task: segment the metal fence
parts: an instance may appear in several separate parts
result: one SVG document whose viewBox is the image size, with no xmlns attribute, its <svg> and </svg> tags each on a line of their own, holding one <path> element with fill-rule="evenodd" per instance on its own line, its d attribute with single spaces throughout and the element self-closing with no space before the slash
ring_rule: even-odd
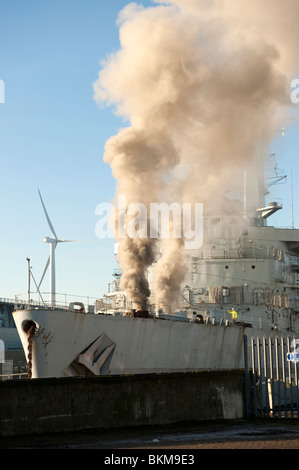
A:
<svg viewBox="0 0 299 470">
<path fill-rule="evenodd" d="M 246 417 L 249 418 L 253 416 L 277 419 L 298 419 L 299 398 L 298 379 L 299 341 L 294 337 L 285 337 L 281 336 L 257 338 L 252 338 L 249 340 L 245 335 L 244 340 L 245 374 L 245 388 L 246 410 Z"/>
</svg>

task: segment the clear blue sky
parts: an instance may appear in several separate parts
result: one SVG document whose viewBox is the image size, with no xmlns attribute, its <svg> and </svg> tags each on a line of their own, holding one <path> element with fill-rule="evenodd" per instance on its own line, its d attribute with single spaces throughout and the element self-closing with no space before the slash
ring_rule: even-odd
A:
<svg viewBox="0 0 299 470">
<path fill-rule="evenodd" d="M 5 84 L 5 103 L 0 103 L 0 228 L 0 297 L 10 297 L 27 291 L 27 266 L 26 257 L 30 257 L 34 276 L 39 281 L 49 254 L 49 247 L 43 241 L 43 236 L 51 236 L 38 195 L 38 187 L 59 238 L 86 240 L 99 243 L 74 243 L 59 245 L 56 251 L 57 275 L 57 292 L 97 297 L 105 293 L 107 284 L 116 265 L 113 252 L 113 240 L 97 240 L 94 228 L 98 219 L 94 211 L 100 202 L 109 202 L 115 191 L 115 184 L 109 167 L 101 161 L 106 140 L 115 133 L 122 124 L 113 114 L 111 109 L 99 108 L 93 98 L 92 84 L 97 78 L 101 60 L 118 49 L 119 43 L 116 19 L 119 12 L 129 1 L 122 0 L 0 0 L 0 78 Z M 298 153 L 298 118 L 288 122 L 292 126 L 283 139 L 278 132 L 277 141 L 272 144 L 272 151 L 277 153 L 279 167 L 289 176 L 288 183 L 275 188 L 275 194 L 284 201 L 286 208 L 290 206 L 291 198 L 290 175 L 293 170 L 295 214 L 295 224 L 299 225 Z M 290 209 L 270 219 L 274 225 L 291 225 Z M 154 4 L 149 0 L 138 1 L 147 7 Z M 43 290 L 48 291 L 48 276 L 43 283 Z"/>
</svg>

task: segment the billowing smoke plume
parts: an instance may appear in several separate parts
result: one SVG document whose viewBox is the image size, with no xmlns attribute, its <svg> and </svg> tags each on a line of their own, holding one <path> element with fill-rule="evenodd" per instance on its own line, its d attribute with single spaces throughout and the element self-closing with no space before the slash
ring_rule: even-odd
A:
<svg viewBox="0 0 299 470">
<path fill-rule="evenodd" d="M 260 202 L 259 183 L 260 156 L 267 151 L 267 146 L 275 134 L 285 111 L 290 105 L 290 83 L 297 73 L 299 0 L 261 0 L 155 0 L 156 5 L 148 9 L 131 2 L 119 15 L 120 39 L 120 50 L 107 59 L 94 86 L 96 100 L 115 106 L 117 114 L 128 120 L 128 126 L 107 141 L 104 160 L 110 164 L 117 183 L 117 193 L 126 195 L 128 202 L 141 202 L 147 206 L 151 202 L 203 202 L 205 214 L 243 211 L 242 195 L 244 188 L 244 174 L 246 174 L 251 210 Z M 146 307 L 149 289 L 146 277 L 147 268 L 157 259 L 158 248 L 157 239 L 126 239 L 120 242 L 119 259 L 123 273 L 122 282 L 131 300 L 140 308 Z M 162 244 L 162 256 L 157 265 L 155 294 L 161 304 L 170 302 L 178 291 L 185 275 L 184 252 L 181 239 Z"/>
<path fill-rule="evenodd" d="M 169 138 L 167 130 L 149 123 L 148 128 L 144 127 L 134 126 L 124 129 L 117 136 L 110 138 L 106 145 L 105 161 L 111 165 L 114 175 L 118 182 L 117 189 L 119 195 L 125 195 L 127 204 L 142 203 L 146 209 L 146 213 L 150 216 L 149 203 L 158 202 L 165 186 L 163 178 L 167 171 L 178 163 L 178 156 L 172 140 Z M 118 251 L 118 260 L 122 269 L 121 286 L 127 293 L 128 297 L 133 303 L 134 308 L 144 310 L 148 309 L 148 301 L 150 293 L 147 277 L 147 270 L 156 260 L 158 252 L 157 238 L 150 238 L 149 232 L 150 222 L 149 217 L 146 221 L 148 238 L 134 238 L 127 237 L 120 240 Z M 127 230 L 128 217 L 122 221 L 117 211 L 117 235 L 122 229 Z"/>
</svg>

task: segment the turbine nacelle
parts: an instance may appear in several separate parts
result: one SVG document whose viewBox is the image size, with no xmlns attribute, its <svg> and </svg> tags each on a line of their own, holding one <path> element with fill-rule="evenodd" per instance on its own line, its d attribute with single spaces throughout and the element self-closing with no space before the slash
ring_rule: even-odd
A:
<svg viewBox="0 0 299 470">
<path fill-rule="evenodd" d="M 76 240 L 56 239 L 58 238 L 56 238 L 44 237 L 43 241 L 46 243 L 53 243 L 58 244 L 56 243 L 72 242 Z"/>
<path fill-rule="evenodd" d="M 53 238 L 52 238 L 48 237 L 44 237 L 43 241 L 46 243 L 58 243 L 56 242 L 61 241 Z"/>
</svg>

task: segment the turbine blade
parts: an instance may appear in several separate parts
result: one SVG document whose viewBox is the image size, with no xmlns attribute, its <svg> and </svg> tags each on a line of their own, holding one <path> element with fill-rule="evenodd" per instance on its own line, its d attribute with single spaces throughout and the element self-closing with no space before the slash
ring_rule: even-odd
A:
<svg viewBox="0 0 299 470">
<path fill-rule="evenodd" d="M 41 285 L 46 273 L 50 263 L 50 257 L 49 257 L 46 264 L 43 274 L 39 283 L 38 288 L 39 289 Z"/>
<path fill-rule="evenodd" d="M 41 285 L 46 273 L 50 263 L 50 256 L 49 256 L 45 267 L 40 281 L 38 286 L 38 290 L 39 289 Z M 55 243 L 54 250 L 56 249 L 57 245 L 57 243 Z"/>
<path fill-rule="evenodd" d="M 60 242 L 68 242 L 89 243 L 94 243 L 99 244 L 99 242 L 90 241 L 86 240 L 77 240 L 61 239 L 57 239 L 58 244 Z"/>
<path fill-rule="evenodd" d="M 53 235 L 56 240 L 58 238 L 56 234 L 53 226 L 47 213 L 42 197 L 39 188 L 38 190 L 39 194 L 44 211 L 48 222 L 48 224 Z"/>
</svg>

